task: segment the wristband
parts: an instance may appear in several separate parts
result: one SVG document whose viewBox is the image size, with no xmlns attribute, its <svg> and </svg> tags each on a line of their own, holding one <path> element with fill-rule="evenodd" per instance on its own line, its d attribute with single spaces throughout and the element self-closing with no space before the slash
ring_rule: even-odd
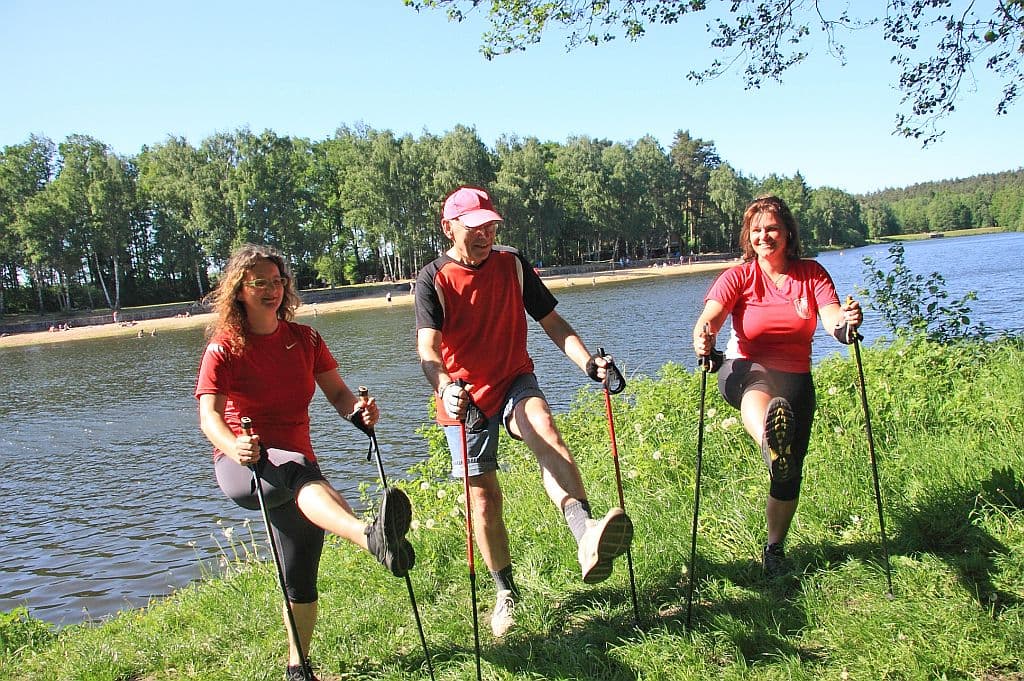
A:
<svg viewBox="0 0 1024 681">
<path fill-rule="evenodd" d="M 856 340 L 862 340 L 863 338 L 855 328 L 850 327 L 849 322 L 845 322 L 833 328 L 832 334 L 840 343 L 848 345 L 853 343 Z"/>
</svg>

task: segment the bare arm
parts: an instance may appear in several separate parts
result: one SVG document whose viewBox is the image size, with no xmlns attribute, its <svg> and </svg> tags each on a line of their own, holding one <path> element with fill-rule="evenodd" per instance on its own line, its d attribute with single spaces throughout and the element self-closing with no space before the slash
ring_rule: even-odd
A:
<svg viewBox="0 0 1024 681">
<path fill-rule="evenodd" d="M 372 426 L 378 421 L 379 411 L 374 398 L 370 397 L 365 398 L 356 396 L 346 384 L 336 368 L 316 375 L 315 379 L 322 392 L 341 417 L 348 419 L 356 409 L 363 409 L 365 425 Z"/>
<path fill-rule="evenodd" d="M 834 303 L 818 309 L 823 328 L 831 334 L 837 327 L 841 327 L 844 323 L 849 325 L 850 328 L 855 329 L 859 327 L 863 320 L 863 312 L 858 302 L 851 298 L 848 303 L 844 303 L 840 305 Z"/>
<path fill-rule="evenodd" d="M 249 465 L 257 462 L 259 458 L 259 442 L 258 435 L 251 436 L 243 434 L 237 436 L 231 431 L 224 418 L 224 412 L 227 399 L 225 395 L 219 394 L 204 394 L 199 396 L 199 405 L 200 427 L 204 434 L 214 447 L 240 465 Z"/>
<path fill-rule="evenodd" d="M 724 324 L 729 312 L 720 302 L 713 300 L 708 300 L 705 304 L 704 308 L 695 325 L 693 332 L 693 342 L 695 354 L 700 357 L 709 356 L 715 345 L 717 334 Z M 705 335 L 705 325 L 709 326 L 710 335 Z"/>
<path fill-rule="evenodd" d="M 435 329 L 427 328 L 420 328 L 417 333 L 417 349 L 421 368 L 430 385 L 437 392 L 440 388 L 453 381 L 445 368 L 441 355 L 441 332 Z"/>
<path fill-rule="evenodd" d="M 586 372 L 587 362 L 591 359 L 591 354 L 572 326 L 553 309 L 549 314 L 539 320 L 539 323 L 558 348 L 574 363 L 583 371 Z M 598 361 L 599 366 L 604 367 L 603 361 Z"/>
</svg>

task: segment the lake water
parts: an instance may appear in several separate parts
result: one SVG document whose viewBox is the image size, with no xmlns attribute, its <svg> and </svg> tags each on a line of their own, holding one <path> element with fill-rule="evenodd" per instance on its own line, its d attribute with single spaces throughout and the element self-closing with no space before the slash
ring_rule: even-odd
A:
<svg viewBox="0 0 1024 681">
<path fill-rule="evenodd" d="M 123 609 L 138 607 L 199 577 L 221 553 L 225 526 L 241 533 L 247 519 L 261 542 L 265 535 L 259 515 L 239 509 L 221 495 L 213 477 L 209 446 L 199 431 L 192 391 L 203 342 L 201 328 L 138 339 L 133 337 L 0 349 L 0 500 L 6 513 L 0 529 L 0 611 L 27 604 L 33 616 L 61 625 L 100 618 Z M 591 348 L 605 346 L 628 376 L 654 373 L 669 360 L 694 369 L 690 335 L 704 295 L 717 272 L 594 287 L 586 276 L 575 279 L 577 285 L 557 291 L 560 312 L 571 321 Z M 396 477 L 425 455 L 425 444 L 415 430 L 426 420 L 427 386 L 416 361 L 411 307 L 398 305 L 386 309 L 337 313 L 301 319 L 318 327 L 341 364 L 343 375 L 351 386 L 366 384 L 381 402 L 382 416 L 377 432 L 387 472 Z M 1024 233 L 906 242 L 906 263 L 916 274 L 942 273 L 954 297 L 975 289 L 974 318 L 995 328 L 1020 331 L 1019 292 L 1023 280 L 1017 259 L 1024 246 Z M 337 417 L 319 394 L 312 408 L 314 444 L 328 478 L 354 501 L 359 483 L 376 483 L 376 467 L 365 460 L 366 438 Z M 597 389 L 553 346 L 536 324 L 531 323 L 530 343 L 540 380 L 556 412 L 564 412 L 579 388 Z M 886 246 L 871 247 L 823 254 L 817 259 L 830 271 L 842 297 L 863 280 L 862 256 L 884 260 Z M 820 331 L 814 353 L 817 360 L 841 349 Z M 869 342 L 885 332 L 870 316 L 863 327 Z"/>
</svg>

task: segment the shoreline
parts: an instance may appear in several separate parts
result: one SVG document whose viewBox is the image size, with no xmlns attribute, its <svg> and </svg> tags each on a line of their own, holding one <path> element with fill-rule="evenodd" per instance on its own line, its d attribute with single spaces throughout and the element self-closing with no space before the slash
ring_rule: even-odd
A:
<svg viewBox="0 0 1024 681">
<path fill-rule="evenodd" d="M 130 326 L 121 326 L 114 323 L 76 327 L 60 331 L 43 331 L 14 334 L 0 338 L 0 349 L 71 342 L 78 340 L 123 337 L 137 337 L 141 330 L 144 338 L 156 334 L 160 331 L 204 327 L 214 319 L 213 313 L 203 313 L 185 317 L 165 317 L 142 321 Z M 676 276 L 725 269 L 736 263 L 735 259 L 679 265 L 658 266 L 602 272 L 544 277 L 545 284 L 553 291 L 577 285 L 604 285 L 655 277 Z M 296 311 L 296 320 L 305 317 L 351 310 L 378 309 L 399 305 L 412 305 L 414 297 L 410 294 L 394 295 L 390 304 L 385 297 L 379 295 L 326 302 L 302 304 Z"/>
</svg>

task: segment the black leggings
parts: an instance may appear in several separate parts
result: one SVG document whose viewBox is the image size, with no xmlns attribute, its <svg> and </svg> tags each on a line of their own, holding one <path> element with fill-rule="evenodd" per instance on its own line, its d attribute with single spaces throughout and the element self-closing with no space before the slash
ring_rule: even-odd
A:
<svg viewBox="0 0 1024 681">
<path fill-rule="evenodd" d="M 275 541 L 282 563 L 289 600 L 295 603 L 312 603 L 318 600 L 317 581 L 318 569 L 324 541 L 325 531 L 312 523 L 301 513 L 295 501 L 295 493 L 308 482 L 325 480 L 318 466 L 299 453 L 270 448 L 266 450 L 267 456 L 260 461 L 259 470 L 262 486 Z M 251 470 L 220 454 L 215 461 L 215 471 L 218 484 L 223 492 L 238 505 L 249 510 L 259 510 L 259 503 Z"/>
<path fill-rule="evenodd" d="M 743 395 L 748 391 L 754 389 L 764 392 L 773 397 L 784 397 L 789 401 L 795 416 L 795 433 L 792 450 L 798 475 L 785 483 L 771 481 L 769 496 L 781 501 L 791 501 L 798 498 L 802 479 L 802 467 L 808 448 L 816 402 L 815 390 L 811 373 L 791 373 L 770 369 L 750 360 L 733 359 L 725 361 L 718 374 L 719 391 L 729 404 L 739 410 Z"/>
</svg>

